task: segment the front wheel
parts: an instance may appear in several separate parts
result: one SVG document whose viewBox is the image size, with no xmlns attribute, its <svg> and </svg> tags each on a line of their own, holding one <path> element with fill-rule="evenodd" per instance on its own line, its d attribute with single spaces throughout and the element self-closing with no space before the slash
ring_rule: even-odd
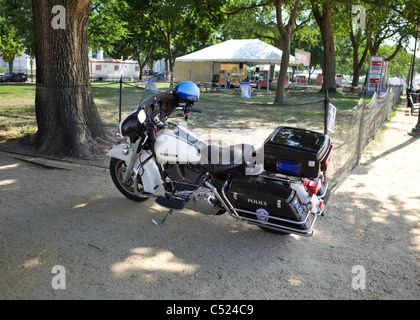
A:
<svg viewBox="0 0 420 320">
<path fill-rule="evenodd" d="M 115 185 L 120 192 L 126 197 L 131 200 L 139 202 L 144 201 L 148 199 L 148 197 L 139 197 L 134 190 L 135 187 L 139 193 L 143 193 L 143 187 L 140 175 L 135 184 L 131 176 L 127 182 L 128 183 L 123 183 L 123 179 L 125 175 L 127 167 L 125 162 L 126 161 L 114 158 L 111 158 L 110 165 L 110 171 L 111 177 Z"/>
</svg>

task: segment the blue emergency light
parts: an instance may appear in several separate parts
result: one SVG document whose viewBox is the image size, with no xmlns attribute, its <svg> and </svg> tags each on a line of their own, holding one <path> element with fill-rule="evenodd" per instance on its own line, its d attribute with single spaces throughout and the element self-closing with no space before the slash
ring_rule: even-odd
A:
<svg viewBox="0 0 420 320">
<path fill-rule="evenodd" d="M 298 175 L 300 174 L 301 170 L 301 165 L 300 163 L 285 161 L 277 161 L 276 166 L 277 170 L 282 172 L 287 173 Z"/>
</svg>

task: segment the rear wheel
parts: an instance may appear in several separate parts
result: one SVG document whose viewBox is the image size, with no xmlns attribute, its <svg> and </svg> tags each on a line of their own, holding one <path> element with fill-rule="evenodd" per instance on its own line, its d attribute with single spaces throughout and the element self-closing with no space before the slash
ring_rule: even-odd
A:
<svg viewBox="0 0 420 320">
<path fill-rule="evenodd" d="M 148 197 L 139 197 L 134 190 L 134 188 L 137 188 L 138 193 L 143 193 L 144 190 L 140 176 L 139 175 L 136 182 L 134 182 L 131 176 L 127 182 L 128 183 L 123 183 L 123 179 L 125 175 L 127 169 L 126 162 L 122 160 L 114 158 L 111 158 L 110 165 L 110 171 L 111 177 L 115 185 L 120 192 L 126 197 L 131 200 L 139 202 L 149 199 Z"/>
</svg>

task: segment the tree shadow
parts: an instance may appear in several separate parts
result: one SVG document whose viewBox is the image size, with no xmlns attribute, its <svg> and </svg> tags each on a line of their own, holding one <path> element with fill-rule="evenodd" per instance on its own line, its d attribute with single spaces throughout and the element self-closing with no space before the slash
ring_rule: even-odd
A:
<svg viewBox="0 0 420 320">
<path fill-rule="evenodd" d="M 364 164 L 368 165 L 376 161 L 389 155 L 406 147 L 410 145 L 418 140 L 418 137 L 411 137 L 411 138 L 404 142 L 390 149 L 385 151 L 378 155 L 377 155 L 370 159 L 365 162 Z"/>
<path fill-rule="evenodd" d="M 391 297 L 398 296 L 399 285 L 396 281 L 406 284 L 405 279 L 388 277 L 395 274 L 386 271 L 389 264 L 394 263 L 406 271 L 405 276 L 415 273 L 415 262 L 411 258 L 412 247 L 406 246 L 414 235 L 412 225 L 404 218 L 411 213 L 406 209 L 399 214 L 386 214 L 381 222 L 377 218 L 387 213 L 386 208 L 380 208 L 380 200 L 373 203 L 362 197 L 350 197 L 338 206 L 334 202 L 326 216 L 320 218 L 315 227 L 315 235 L 311 238 L 271 235 L 254 226 L 236 221 L 229 216 L 205 216 L 191 211 L 173 212 L 162 227 L 157 227 L 151 222 L 152 218 L 160 220 L 167 211 L 156 205 L 152 199 L 139 203 L 128 200 L 116 190 L 106 170 L 81 166 L 71 170 L 46 169 L 28 164 L 13 160 L 0 165 L 6 164 L 4 180 L 15 179 L 14 188 L 2 194 L 2 219 L 0 249 L 0 285 L 5 289 L 1 297 L 64 299 L 244 299 L 340 298 L 365 298 L 370 296 L 351 289 L 351 266 L 362 264 L 368 270 L 370 293 L 378 297 L 387 297 L 379 290 L 385 286 Z M 66 290 L 51 289 L 51 267 L 62 264 L 66 271 Z M 405 205 L 398 199 L 390 199 L 396 207 Z M 370 273 L 385 270 L 384 275 L 374 276 Z M 395 289 L 390 289 L 389 284 L 395 285 Z M 375 281 L 386 283 L 379 286 Z"/>
</svg>

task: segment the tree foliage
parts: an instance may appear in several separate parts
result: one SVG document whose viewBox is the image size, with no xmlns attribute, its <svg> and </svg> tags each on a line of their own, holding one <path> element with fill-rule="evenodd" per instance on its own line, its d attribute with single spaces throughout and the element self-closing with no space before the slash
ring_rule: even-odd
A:
<svg viewBox="0 0 420 320">
<path fill-rule="evenodd" d="M 219 3 L 211 0 L 166 0 L 168 1 L 159 2 L 156 9 L 151 15 L 157 29 L 163 38 L 166 50 L 169 67 L 171 84 L 173 81 L 173 75 L 175 60 L 180 54 L 185 53 L 204 46 L 215 31 L 214 27 L 220 22 L 221 14 L 216 11 L 214 6 Z"/>
<path fill-rule="evenodd" d="M 107 52 L 112 52 L 115 44 L 124 39 L 128 32 L 127 26 L 128 22 L 121 19 L 123 13 L 127 9 L 127 5 L 125 1 L 117 0 L 93 0 L 90 11 L 89 20 L 89 44 L 92 49 L 102 49 Z"/>
<path fill-rule="evenodd" d="M 9 72 L 13 71 L 13 60 L 24 53 L 25 48 L 31 48 L 33 44 L 29 35 L 33 33 L 33 29 L 28 23 L 28 16 L 30 17 L 28 9 L 30 6 L 30 1 L 4 0 L 0 0 L 0 56 L 9 63 Z"/>
<path fill-rule="evenodd" d="M 324 55 L 323 55 L 321 34 L 320 33 L 319 28 L 316 27 L 313 22 L 311 22 L 295 32 L 292 37 L 291 46 L 291 52 L 293 53 L 296 49 L 300 49 L 309 52 L 311 55 L 310 65 L 308 67 L 309 75 L 314 72 L 316 68 L 322 68 L 323 60 Z"/>
<path fill-rule="evenodd" d="M 335 85 L 335 72 L 346 73 L 356 76 L 363 75 L 369 55 L 376 55 L 380 52 L 387 52 L 385 58 L 389 61 L 399 56 L 399 52 L 408 46 L 410 37 L 414 36 L 414 26 L 420 23 L 420 6 L 409 0 L 281 0 L 169 0 L 162 1 L 142 0 L 93 0 L 90 8 L 89 25 L 89 46 L 94 50 L 103 49 L 113 58 L 131 58 L 139 61 L 141 68 L 155 60 L 163 58 L 168 61 L 168 68 L 172 75 L 175 60 L 179 55 L 186 54 L 217 42 L 235 38 L 259 38 L 279 48 L 290 46 L 290 54 L 297 48 L 311 52 L 312 64 L 322 66 L 324 73 L 324 88 L 332 89 Z M 0 40 L 1 51 L 5 60 L 12 60 L 8 57 L 21 53 L 23 45 L 27 53 L 34 54 L 31 0 L 0 0 L 1 33 Z M 362 30 L 352 30 L 352 22 L 354 15 L 352 9 L 354 5 L 362 5 L 366 10 L 366 28 Z M 393 51 L 381 51 L 382 46 L 391 41 L 396 44 Z M 284 45 L 285 33 L 291 26 L 290 39 Z M 299 3 L 297 11 L 293 11 L 295 3 Z M 325 60 L 320 63 L 322 56 Z"/>
<path fill-rule="evenodd" d="M 9 72 L 13 72 L 13 62 L 15 58 L 23 54 L 25 48 L 24 46 L 23 39 L 18 33 L 16 27 L 7 23 L 4 18 L 0 17 L 0 55 L 3 59 L 9 63 Z"/>
</svg>

